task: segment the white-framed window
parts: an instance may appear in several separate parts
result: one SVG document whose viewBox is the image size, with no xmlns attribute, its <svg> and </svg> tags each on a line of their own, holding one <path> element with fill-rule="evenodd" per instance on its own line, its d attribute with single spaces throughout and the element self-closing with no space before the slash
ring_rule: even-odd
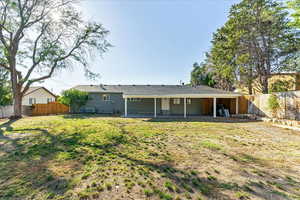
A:
<svg viewBox="0 0 300 200">
<path fill-rule="evenodd" d="M 173 104 L 180 104 L 180 98 L 176 98 L 174 99 L 173 100 Z"/>
<path fill-rule="evenodd" d="M 188 98 L 187 100 L 186 98 L 187 104 L 191 104 L 192 103 L 192 99 Z"/>
<path fill-rule="evenodd" d="M 127 99 L 131 102 L 140 102 L 141 100 L 141 98 L 129 98 Z"/>
<path fill-rule="evenodd" d="M 36 99 L 34 98 L 29 98 L 29 105 L 36 104 Z"/>
<path fill-rule="evenodd" d="M 103 94 L 102 97 L 103 101 L 111 101 L 111 96 L 107 94 Z"/>
<path fill-rule="evenodd" d="M 53 102 L 53 98 L 47 98 L 47 103 Z"/>
</svg>

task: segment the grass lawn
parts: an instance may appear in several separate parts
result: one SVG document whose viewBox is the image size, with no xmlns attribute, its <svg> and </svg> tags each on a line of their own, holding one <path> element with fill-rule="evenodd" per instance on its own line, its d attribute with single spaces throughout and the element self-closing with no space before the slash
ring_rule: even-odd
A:
<svg viewBox="0 0 300 200">
<path fill-rule="evenodd" d="M 179 120 L 162 120 L 109 118 L 94 116 L 73 115 L 75 116 L 56 116 L 25 118 L 14 122 L 1 121 L 0 128 L 0 199 L 103 199 L 107 200 L 122 199 L 162 199 L 166 200 L 193 199 L 268 199 L 272 200 L 283 199 L 300 199 L 300 133 L 275 127 L 259 122 L 245 122 L 233 123 L 193 120 L 189 121 Z"/>
</svg>

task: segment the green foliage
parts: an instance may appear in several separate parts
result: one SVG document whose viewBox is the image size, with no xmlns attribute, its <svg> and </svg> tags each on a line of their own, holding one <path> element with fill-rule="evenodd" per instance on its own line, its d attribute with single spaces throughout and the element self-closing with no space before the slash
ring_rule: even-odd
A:
<svg viewBox="0 0 300 200">
<path fill-rule="evenodd" d="M 12 88 L 14 96 L 15 116 L 17 118 L 21 117 L 22 110 L 21 101 L 22 96 L 32 84 L 40 82 L 50 78 L 57 72 L 69 68 L 77 69 L 81 66 L 84 71 L 85 76 L 91 79 L 95 79 L 100 75 L 91 71 L 89 67 L 89 63 L 92 59 L 95 52 L 100 56 L 106 52 L 111 46 L 106 39 L 109 32 L 102 24 L 90 21 L 86 21 L 82 16 L 77 4 L 79 2 L 72 0 L 68 1 L 64 0 L 49 0 L 45 1 L 41 0 L 22 0 L 18 1 L 12 0 L 2 0 L 0 6 L 1 19 L 0 38 L 0 68 L 8 70 L 12 79 Z"/>
<path fill-rule="evenodd" d="M 280 80 L 276 80 L 275 82 L 270 85 L 270 90 L 271 94 L 273 92 L 284 92 L 289 91 L 292 87 L 294 83 L 292 81 Z"/>
<path fill-rule="evenodd" d="M 206 71 L 213 74 L 213 78 L 216 82 L 215 87 L 227 90 L 234 90 L 235 85 L 244 85 L 248 88 L 250 95 L 252 92 L 252 84 L 254 80 L 258 80 L 262 87 L 264 93 L 268 93 L 268 80 L 272 72 L 295 71 L 297 66 L 297 57 L 299 57 L 299 30 L 289 25 L 291 21 L 288 10 L 283 5 L 274 0 L 242 0 L 241 2 L 232 6 L 228 20 L 225 24 L 214 33 L 212 41 L 212 47 L 207 56 L 204 64 Z"/>
<path fill-rule="evenodd" d="M 81 91 L 74 89 L 69 89 L 71 90 L 66 90 L 62 92 L 62 96 L 58 98 L 58 101 L 63 104 L 67 105 L 71 107 L 72 112 L 77 111 L 81 106 L 85 105 L 88 100 L 88 93 L 86 92 Z"/>
<path fill-rule="evenodd" d="M 8 77 L 8 72 L 0 68 L 0 106 L 3 106 L 8 105 L 12 103 L 12 95 L 11 88 L 9 84 Z"/>
<path fill-rule="evenodd" d="M 291 9 L 291 16 L 293 20 L 290 23 L 291 26 L 298 28 L 300 27 L 300 0 L 289 0 L 287 3 L 288 8 Z"/>
<path fill-rule="evenodd" d="M 268 102 L 268 108 L 275 114 L 280 107 L 279 100 L 278 102 L 278 97 L 275 95 L 273 94 L 269 97 Z"/>
<path fill-rule="evenodd" d="M 193 69 L 191 73 L 191 84 L 194 85 L 207 85 L 213 87 L 215 85 L 215 81 L 214 81 L 212 73 L 207 72 L 205 64 L 203 63 L 199 65 L 198 63 L 194 63 L 193 65 Z"/>
<path fill-rule="evenodd" d="M 166 199 L 213 199 L 216 193 L 225 193 L 237 199 L 234 195 L 237 191 L 254 193 L 251 189 L 257 187 L 266 194 L 270 194 L 270 189 L 287 189 L 283 192 L 292 197 L 297 191 L 298 187 L 297 180 L 299 176 L 292 171 L 280 171 L 298 158 L 297 150 L 299 146 L 300 137 L 293 135 L 277 132 L 285 140 L 293 138 L 285 148 L 276 140 L 272 140 L 273 135 L 267 133 L 275 129 L 261 124 L 260 134 L 257 134 L 257 123 L 249 123 L 246 127 L 238 123 L 204 122 L 200 120 L 186 121 L 170 121 L 163 119 L 153 122 L 140 119 L 105 118 L 94 115 L 64 115 L 62 116 L 49 116 L 30 118 L 25 118 L 4 126 L 0 131 L 7 145 L 15 146 L 0 157 L 0 177 L 6 177 L 1 186 L 1 199 L 118 199 Z M 210 141 L 217 144 L 229 144 L 221 151 L 212 151 L 208 153 L 198 148 L 200 141 Z M 270 157 L 266 160 L 265 155 L 271 155 L 275 153 L 290 155 L 284 160 Z M 233 156 L 239 157 L 247 152 L 253 152 L 251 156 L 246 155 L 248 161 L 240 160 L 232 160 Z M 255 182 L 245 183 L 243 178 L 247 175 L 256 177 Z M 269 162 L 277 172 L 268 177 Z M 158 157 L 148 156 L 150 152 L 161 152 Z M 232 173 L 226 173 L 232 169 L 232 165 L 235 165 L 236 172 L 233 177 Z M 257 153 L 256 148 L 262 145 L 269 148 L 263 148 Z M 141 170 L 149 173 L 147 177 L 139 173 Z M 259 169 L 253 170 L 253 164 L 259 164 Z M 207 142 L 207 147 L 215 146 Z M 10 140 L 9 136 L 14 136 L 14 140 Z M 4 120 L 0 125 L 8 123 Z M 244 146 L 245 141 L 250 145 Z M 282 177 L 278 181 L 275 177 Z M 258 163 L 255 159 L 262 161 Z M 210 167 L 206 168 L 208 162 Z"/>
</svg>

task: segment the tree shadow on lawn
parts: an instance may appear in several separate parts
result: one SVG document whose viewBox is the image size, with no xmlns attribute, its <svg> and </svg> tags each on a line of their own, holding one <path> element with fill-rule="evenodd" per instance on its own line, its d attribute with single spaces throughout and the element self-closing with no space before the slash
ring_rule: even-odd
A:
<svg viewBox="0 0 300 200">
<path fill-rule="evenodd" d="M 10 120 L 2 124 L 0 124 L 0 139 L 10 139 L 8 138 L 7 137 L 3 135 L 4 131 L 3 129 L 5 129 L 5 131 L 9 131 L 13 130 L 12 124 L 17 121 L 19 120 L 17 119 L 13 119 L 15 120 Z"/>
<path fill-rule="evenodd" d="M 253 170 L 249 171 L 243 170 L 239 173 L 241 177 L 246 177 L 249 181 L 242 186 L 245 190 L 262 199 L 278 200 L 285 199 L 295 199 L 293 198 L 300 199 L 300 191 L 297 191 L 298 186 L 299 188 L 300 183 L 295 177 L 287 176 L 280 172 L 273 170 L 262 169 L 258 166 L 251 166 Z M 296 172 L 291 173 L 296 175 Z M 288 192 L 289 196 L 285 193 Z"/>
<path fill-rule="evenodd" d="M 248 181 L 244 184 L 240 186 L 240 189 L 262 199 L 274 200 L 278 200 L 287 199 L 285 200 L 293 199 L 292 195 L 296 198 L 300 198 L 300 191 L 297 191 L 297 186 L 300 185 L 300 182 L 296 180 L 297 178 L 285 175 L 287 173 L 295 175 L 298 173 L 287 169 L 282 169 L 282 172 L 273 168 L 274 166 L 264 160 L 258 158 L 253 156 L 246 153 L 240 153 L 235 155 L 231 153 L 222 153 L 227 157 L 235 161 L 239 168 L 238 174 L 242 177 L 247 179 Z M 286 191 L 289 195 L 289 196 L 285 193 Z"/>
<path fill-rule="evenodd" d="M 294 199 L 285 194 L 282 190 L 289 193 L 289 195 L 299 198 L 300 196 L 299 192 L 295 192 L 295 189 L 300 183 L 290 177 L 284 177 L 278 174 L 274 174 L 264 171 L 260 171 L 266 175 L 251 173 L 245 173 L 242 167 L 257 169 L 250 164 L 242 161 L 236 161 L 240 163 L 240 176 L 248 179 L 248 182 L 242 185 L 230 181 L 226 182 L 220 181 L 215 177 L 210 175 L 207 177 L 202 177 L 192 171 L 177 169 L 169 162 L 156 163 L 137 159 L 124 154 L 120 154 L 119 157 L 132 161 L 136 166 L 143 166 L 150 170 L 158 173 L 164 177 L 170 180 L 175 184 L 175 187 L 168 192 L 175 192 L 177 187 L 181 193 L 186 191 L 192 194 L 198 191 L 199 192 L 210 199 L 233 199 L 224 193 L 225 189 L 240 195 L 237 199 L 250 199 L 247 193 L 259 198 L 267 200 L 284 200 Z M 153 191 L 159 195 L 159 191 L 160 189 L 154 186 Z M 277 187 L 273 189 L 272 185 Z M 247 192 L 244 195 L 243 192 Z"/>
<path fill-rule="evenodd" d="M 272 199 L 265 195 L 267 191 L 257 192 L 257 190 L 250 191 L 248 186 L 240 186 L 235 183 L 229 182 L 221 182 L 212 177 L 208 178 L 202 177 L 188 170 L 176 169 L 169 160 L 157 163 L 134 158 L 130 153 L 126 154 L 118 148 L 121 144 L 136 146 L 141 146 L 139 138 L 128 138 L 129 133 L 122 127 L 117 127 L 121 129 L 122 135 L 109 138 L 109 142 L 103 143 L 87 142 L 83 140 L 86 136 L 80 133 L 62 134 L 53 134 L 45 129 L 15 129 L 11 128 L 10 131 L 17 132 L 32 132 L 39 133 L 24 138 L 14 139 L 15 150 L 4 156 L 0 156 L 0 178 L 1 182 L 0 187 L 0 198 L 14 199 L 19 198 L 23 198 L 37 191 L 42 193 L 46 192 L 49 198 L 59 195 L 65 195 L 68 190 L 72 190 L 77 185 L 72 183 L 72 175 L 58 176 L 48 164 L 55 161 L 57 155 L 62 152 L 69 153 L 71 161 L 75 162 L 73 170 L 79 172 L 83 175 L 83 167 L 98 156 L 104 156 L 112 153 L 117 157 L 130 161 L 136 166 L 142 166 L 172 181 L 174 185 L 178 188 L 180 192 L 188 192 L 192 194 L 198 192 L 210 198 L 221 199 L 231 199 L 222 190 L 241 191 L 245 191 L 264 199 Z M 87 147 L 93 150 L 101 150 L 103 154 L 99 155 L 93 154 L 89 155 L 79 150 L 82 147 Z M 152 188 L 155 194 L 162 195 L 160 188 L 157 185 Z M 273 199 L 279 199 L 280 195 L 274 194 Z M 148 149 L 148 154 L 156 155 L 152 151 Z M 11 127 L 11 123 L 4 126 Z M 240 174 L 243 176 L 248 176 L 248 174 Z M 63 163 L 56 163 L 62 166 Z"/>
<path fill-rule="evenodd" d="M 2 185 L 0 189 L 2 190 L 0 197 L 9 199 L 20 198 L 33 193 L 35 189 L 48 190 L 49 195 L 62 194 L 67 190 L 68 180 L 63 177 L 57 177 L 48 167 L 48 161 L 53 160 L 57 152 L 62 152 L 65 150 L 56 146 L 57 142 L 59 139 L 51 134 L 47 130 L 38 128 L 36 129 L 11 129 L 14 133 L 25 132 L 23 131 L 39 133 L 38 135 L 30 135 L 26 137 L 11 139 L 14 149 L 4 156 L 0 156 L 1 168 L 1 172 Z M 46 141 L 39 143 L 33 140 L 38 140 L 42 138 Z M 5 185 L 4 182 L 11 182 L 14 184 Z M 22 188 L 19 184 L 23 184 Z M 2 180 L 5 176 L 5 180 Z"/>
<path fill-rule="evenodd" d="M 51 197 L 58 195 L 63 195 L 74 186 L 71 182 L 73 174 L 60 176 L 54 172 L 50 165 L 58 165 L 58 167 L 63 167 L 64 162 L 57 162 L 56 158 L 59 153 L 67 153 L 71 157 L 65 161 L 72 161 L 73 165 L 71 170 L 80 171 L 86 163 L 88 155 L 85 155 L 85 152 L 78 152 L 79 148 L 85 146 L 96 149 L 104 149 L 106 152 L 123 142 L 117 137 L 112 137 L 110 142 L 98 145 L 82 142 L 84 137 L 81 133 L 55 135 L 50 133 L 45 129 L 36 128 L 30 129 L 14 129 L 12 128 L 9 130 L 15 133 L 28 132 L 32 132 L 36 133 L 25 137 L 13 139 L 9 138 L 14 147 L 11 151 L 4 155 L 0 155 L 0 178 L 1 182 L 0 187 L 0 198 L 14 199 L 15 198 L 22 198 L 38 191 L 43 193 L 46 192 Z M 15 183 L 16 184 L 4 184 L 10 182 Z M 21 188 L 20 184 L 24 184 Z M 4 125 L 9 127 L 9 124 Z"/>
</svg>

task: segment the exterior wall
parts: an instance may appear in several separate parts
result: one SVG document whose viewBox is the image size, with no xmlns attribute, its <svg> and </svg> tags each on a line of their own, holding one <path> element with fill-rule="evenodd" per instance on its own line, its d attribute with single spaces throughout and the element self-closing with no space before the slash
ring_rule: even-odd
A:
<svg viewBox="0 0 300 200">
<path fill-rule="evenodd" d="M 86 105 L 79 110 L 82 112 L 91 112 L 107 114 L 124 114 L 125 106 L 125 101 L 121 93 L 89 93 L 89 99 Z M 213 99 L 211 98 L 203 99 L 205 98 L 191 98 L 191 104 L 187 104 L 187 115 L 212 115 L 213 109 Z M 154 115 L 154 98 L 143 98 L 138 101 L 130 101 L 128 98 L 127 105 L 127 113 L 134 115 L 134 114 L 141 115 Z M 180 104 L 174 104 L 174 98 L 170 98 L 170 108 L 169 115 L 184 115 L 184 99 L 180 97 Z M 229 109 L 231 114 L 235 114 L 235 99 L 217 99 L 217 104 L 224 104 L 225 108 Z M 157 115 L 164 115 L 161 104 L 162 100 L 158 97 L 156 100 L 156 111 Z M 111 101 L 103 101 L 103 95 L 110 95 Z"/>
<path fill-rule="evenodd" d="M 55 101 L 55 97 L 52 95 L 48 93 L 48 92 L 41 88 L 42 89 L 39 89 L 29 94 L 24 96 L 22 100 L 22 105 L 29 106 L 31 106 L 31 104 L 29 104 L 29 99 L 31 98 L 35 98 L 36 100 L 35 104 L 45 104 L 49 103 L 47 101 L 48 98 L 52 98 L 52 101 Z"/>
<path fill-rule="evenodd" d="M 127 108 L 128 112 L 128 114 L 149 114 L 154 115 L 154 99 L 152 98 L 144 98 L 140 100 L 142 101 L 138 101 L 134 102 L 128 100 Z M 161 99 L 157 99 L 156 102 L 156 109 L 157 115 L 161 114 Z"/>
<path fill-rule="evenodd" d="M 191 98 L 191 104 L 187 104 L 186 106 L 187 110 L 187 115 L 200 115 L 202 114 L 201 99 L 197 98 Z M 183 115 L 184 113 L 184 100 L 182 97 L 180 100 L 180 104 L 174 104 L 174 98 L 171 98 L 170 101 L 170 114 L 173 115 Z"/>
<path fill-rule="evenodd" d="M 89 95 L 89 99 L 85 106 L 80 109 L 80 112 L 91 112 L 107 114 L 111 114 L 115 113 L 124 114 L 125 102 L 123 98 L 121 93 L 90 93 Z M 154 115 L 154 98 L 143 98 L 139 101 L 130 101 L 128 98 L 127 106 L 127 110 L 128 114 Z M 202 99 L 191 98 L 191 104 L 187 104 L 187 115 L 202 115 L 202 107 L 201 105 Z M 183 99 L 180 99 L 180 104 L 174 104 L 173 99 L 170 99 L 170 115 L 183 115 L 184 109 L 184 103 Z M 161 99 L 157 98 L 157 102 L 156 107 L 157 111 L 157 115 L 163 115 L 161 107 Z M 103 95 L 106 94 L 110 95 L 112 101 L 103 101 Z"/>
<path fill-rule="evenodd" d="M 89 99 L 86 104 L 86 105 L 81 108 L 80 111 L 81 112 L 88 112 L 105 113 L 109 114 L 110 113 L 124 113 L 124 100 L 121 93 L 90 93 L 89 95 Z M 107 94 L 110 95 L 111 99 L 110 101 L 104 101 L 102 96 Z"/>
</svg>

